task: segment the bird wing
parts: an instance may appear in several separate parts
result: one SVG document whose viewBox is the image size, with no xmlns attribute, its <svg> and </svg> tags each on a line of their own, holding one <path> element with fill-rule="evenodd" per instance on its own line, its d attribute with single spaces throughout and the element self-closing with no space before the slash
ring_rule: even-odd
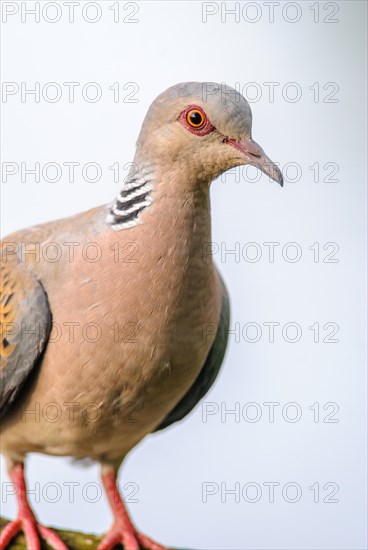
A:
<svg viewBox="0 0 368 550">
<path fill-rule="evenodd" d="M 180 420 L 192 411 L 192 410 L 207 392 L 215 381 L 223 361 L 227 345 L 230 314 L 229 300 L 226 288 L 220 277 L 222 288 L 222 306 L 220 318 L 214 342 L 209 352 L 204 365 L 193 384 L 184 396 L 174 408 L 170 412 L 155 430 L 156 431 L 161 430 Z"/>
<path fill-rule="evenodd" d="M 3 251 L 0 255 L 1 264 L 0 269 L 0 417 L 4 414 L 12 403 L 30 374 L 37 364 L 48 340 L 51 328 L 51 314 L 47 296 L 42 285 L 20 260 L 16 254 L 7 254 Z"/>
</svg>

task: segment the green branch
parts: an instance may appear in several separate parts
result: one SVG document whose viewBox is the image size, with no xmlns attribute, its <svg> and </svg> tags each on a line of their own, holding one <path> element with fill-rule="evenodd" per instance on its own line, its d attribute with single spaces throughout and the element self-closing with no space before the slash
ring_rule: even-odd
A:
<svg viewBox="0 0 368 550">
<path fill-rule="evenodd" d="M 95 550 L 102 537 L 73 531 L 54 529 L 60 536 L 70 550 Z M 23 534 L 20 534 L 14 538 L 9 545 L 7 550 L 27 550 Z M 8 522 L 9 520 L 0 517 L 0 530 L 2 530 Z M 42 550 L 50 550 L 50 546 L 45 542 L 43 542 Z M 117 546 L 115 550 L 121 550 L 123 546 Z"/>
</svg>

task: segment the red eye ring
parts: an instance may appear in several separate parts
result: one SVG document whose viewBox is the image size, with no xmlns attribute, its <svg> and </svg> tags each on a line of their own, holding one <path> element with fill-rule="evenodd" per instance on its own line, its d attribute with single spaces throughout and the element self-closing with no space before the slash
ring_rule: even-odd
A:
<svg viewBox="0 0 368 550">
<path fill-rule="evenodd" d="M 189 105 L 180 115 L 179 120 L 186 129 L 192 133 L 198 136 L 203 136 L 208 134 L 214 130 L 214 128 L 207 116 L 205 112 L 200 106 L 194 105 Z"/>
</svg>

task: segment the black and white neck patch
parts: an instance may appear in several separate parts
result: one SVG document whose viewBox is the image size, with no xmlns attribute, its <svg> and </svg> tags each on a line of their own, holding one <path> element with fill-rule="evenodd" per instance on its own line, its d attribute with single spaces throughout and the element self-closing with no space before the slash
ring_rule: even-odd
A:
<svg viewBox="0 0 368 550">
<path fill-rule="evenodd" d="M 140 218 L 140 213 L 153 202 L 151 194 L 153 189 L 153 177 L 152 170 L 147 166 L 142 166 L 135 169 L 127 178 L 121 191 L 112 205 L 107 218 L 107 222 L 113 230 L 117 231 L 135 226 L 141 223 Z"/>
</svg>

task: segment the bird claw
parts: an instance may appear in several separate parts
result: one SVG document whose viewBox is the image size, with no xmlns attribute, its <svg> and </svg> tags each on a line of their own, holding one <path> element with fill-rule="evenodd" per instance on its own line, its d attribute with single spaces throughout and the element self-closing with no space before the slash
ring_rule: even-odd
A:
<svg viewBox="0 0 368 550">
<path fill-rule="evenodd" d="M 104 538 L 99 545 L 97 550 L 113 550 L 118 544 L 122 544 L 125 550 L 168 550 L 167 548 L 157 543 L 151 539 L 137 531 L 136 529 L 128 530 L 115 526 L 114 526 L 108 534 Z"/>
<path fill-rule="evenodd" d="M 16 520 L 9 522 L 3 530 L 0 536 L 0 550 L 6 550 L 10 542 L 18 533 L 23 532 L 26 540 L 27 549 L 32 550 L 41 550 L 41 545 L 40 536 L 44 539 L 53 550 L 68 550 L 68 548 L 58 535 L 49 528 L 42 525 L 37 522 L 36 519 L 24 518 L 17 518 Z"/>
</svg>

